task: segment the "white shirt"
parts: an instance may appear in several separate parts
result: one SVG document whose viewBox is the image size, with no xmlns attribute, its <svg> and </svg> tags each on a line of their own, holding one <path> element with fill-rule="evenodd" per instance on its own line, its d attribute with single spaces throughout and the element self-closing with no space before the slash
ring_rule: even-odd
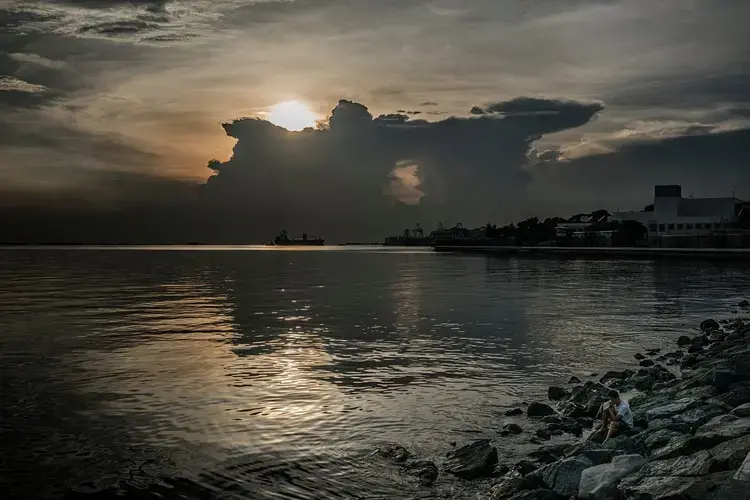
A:
<svg viewBox="0 0 750 500">
<path fill-rule="evenodd" d="M 632 428 L 634 424 L 633 423 L 633 416 L 629 405 L 625 400 L 621 400 L 620 404 L 616 408 L 617 413 L 620 417 L 620 420 Z"/>
</svg>

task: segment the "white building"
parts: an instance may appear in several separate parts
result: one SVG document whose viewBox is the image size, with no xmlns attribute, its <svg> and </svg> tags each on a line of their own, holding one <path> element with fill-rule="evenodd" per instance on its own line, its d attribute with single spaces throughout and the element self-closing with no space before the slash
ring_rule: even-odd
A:
<svg viewBox="0 0 750 500">
<path fill-rule="evenodd" d="M 633 220 L 642 223 L 648 230 L 649 236 L 700 234 L 705 234 L 730 229 L 736 222 L 743 202 L 733 197 L 717 198 L 682 198 L 680 185 L 656 185 L 654 192 L 653 211 L 627 212 L 615 212 L 610 219 L 616 221 L 624 221 Z"/>
</svg>

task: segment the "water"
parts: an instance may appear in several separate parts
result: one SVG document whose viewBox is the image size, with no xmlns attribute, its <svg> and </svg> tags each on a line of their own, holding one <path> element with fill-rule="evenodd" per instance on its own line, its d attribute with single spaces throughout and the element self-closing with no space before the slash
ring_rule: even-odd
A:
<svg viewBox="0 0 750 500">
<path fill-rule="evenodd" d="M 3 471 L 1 489 L 13 498 L 110 498 L 118 493 L 129 497 L 295 499 L 352 498 L 475 498 L 483 486 L 443 477 L 433 489 L 422 488 L 371 454 L 382 443 L 399 442 L 419 457 L 440 462 L 452 441 L 464 442 L 483 437 L 494 439 L 503 462 L 521 454 L 529 435 L 500 439 L 504 411 L 524 401 L 545 397 L 547 385 L 634 363 L 633 353 L 646 347 L 672 347 L 675 339 L 709 315 L 731 313 L 734 304 L 748 295 L 749 269 L 729 263 L 533 259 L 435 254 L 424 250 L 367 248 L 279 250 L 192 247 L 180 249 L 0 249 L 0 330 L 2 401 L 0 467 Z M 521 417 L 517 422 L 527 429 L 532 425 Z"/>
</svg>

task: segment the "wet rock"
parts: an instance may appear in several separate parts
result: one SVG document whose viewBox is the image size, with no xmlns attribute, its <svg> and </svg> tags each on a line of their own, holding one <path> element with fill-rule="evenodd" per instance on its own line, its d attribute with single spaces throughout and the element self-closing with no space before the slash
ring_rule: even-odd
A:
<svg viewBox="0 0 750 500">
<path fill-rule="evenodd" d="M 544 440 L 550 440 L 551 438 L 551 433 L 549 430 L 545 429 L 540 429 L 536 431 L 536 436 L 541 439 Z"/>
<path fill-rule="evenodd" d="M 520 408 L 515 408 L 513 409 L 507 410 L 505 413 L 506 416 L 516 416 L 521 415 L 523 414 L 523 410 Z"/>
<path fill-rule="evenodd" d="M 538 464 L 527 460 L 521 460 L 515 464 L 513 469 L 521 474 L 521 475 L 525 476 L 532 473 L 538 468 Z"/>
<path fill-rule="evenodd" d="M 518 473 L 514 474 L 504 478 L 490 489 L 488 500 L 504 500 L 509 498 L 521 490 L 524 484 L 524 478 Z"/>
<path fill-rule="evenodd" d="M 613 380 L 624 380 L 631 376 L 633 372 L 625 371 L 620 371 L 610 370 L 605 373 L 600 379 L 600 383 L 604 384 Z"/>
<path fill-rule="evenodd" d="M 409 462 L 404 465 L 404 471 L 418 479 L 420 485 L 429 486 L 435 482 L 439 475 L 439 471 L 437 466 L 433 462 L 425 460 Z"/>
<path fill-rule="evenodd" d="M 625 477 L 639 470 L 645 465 L 646 461 L 641 455 L 621 455 L 613 458 L 612 463 L 595 466 L 584 470 L 582 474 L 578 492 L 578 498 L 586 500 L 619 500 L 620 496 L 618 488 L 621 480 Z"/>
<path fill-rule="evenodd" d="M 690 435 L 678 435 L 670 440 L 666 445 L 653 451 L 650 456 L 650 460 L 669 460 L 690 455 L 703 450 L 706 450 L 720 443 L 720 439 L 715 438 L 711 436 L 706 436 L 698 437 Z"/>
<path fill-rule="evenodd" d="M 684 357 L 681 362 L 680 365 L 683 369 L 689 368 L 697 364 L 698 360 L 696 356 L 692 355 L 687 355 L 689 356 Z"/>
<path fill-rule="evenodd" d="M 736 473 L 733 477 L 733 479 L 741 481 L 750 482 L 750 453 L 747 454 L 743 462 L 738 469 Z"/>
<path fill-rule="evenodd" d="M 561 387 L 551 386 L 548 390 L 548 399 L 555 401 L 561 400 L 569 396 L 571 394 L 567 390 Z"/>
<path fill-rule="evenodd" d="M 738 383 L 732 384 L 726 392 L 716 397 L 716 400 L 733 408 L 746 403 L 750 403 L 750 382 L 740 382 Z"/>
<path fill-rule="evenodd" d="M 746 403 L 734 408 L 731 412 L 731 414 L 737 417 L 741 418 L 750 417 L 750 403 Z"/>
<path fill-rule="evenodd" d="M 708 340 L 711 342 L 720 342 L 724 340 L 725 340 L 725 334 L 719 331 L 714 331 L 709 335 Z"/>
<path fill-rule="evenodd" d="M 523 429 L 517 424 L 513 423 L 509 423 L 504 425 L 502 432 L 501 430 L 501 435 L 506 436 L 519 434 L 523 432 Z"/>
<path fill-rule="evenodd" d="M 702 400 L 705 400 L 715 396 L 720 392 L 716 388 L 711 385 L 706 386 L 702 386 L 685 389 L 680 391 L 675 394 L 675 399 L 694 398 Z"/>
<path fill-rule="evenodd" d="M 638 376 L 633 379 L 634 388 L 641 391 L 649 391 L 655 386 L 656 382 L 653 377 L 647 376 Z M 644 361 L 649 361 L 648 359 Z"/>
<path fill-rule="evenodd" d="M 536 402 L 532 402 L 529 406 L 527 410 L 527 416 L 533 418 L 537 417 L 541 417 L 551 415 L 556 415 L 557 413 L 554 409 L 549 406 L 545 404 Z"/>
<path fill-rule="evenodd" d="M 735 372 L 731 370 L 717 369 L 713 371 L 712 385 L 720 392 L 725 392 L 729 390 L 732 384 L 739 382 L 741 377 Z"/>
<path fill-rule="evenodd" d="M 666 428 L 656 429 L 657 430 L 648 429 L 634 436 L 634 441 L 641 444 L 650 452 L 666 445 L 672 439 L 680 436 L 683 434 Z"/>
<path fill-rule="evenodd" d="M 548 415 L 550 416 L 546 416 L 539 419 L 540 421 L 548 424 L 553 423 L 560 423 L 562 422 L 562 418 L 556 415 Z"/>
<path fill-rule="evenodd" d="M 532 480 L 538 484 L 553 491 L 558 495 L 566 497 L 577 494 L 582 472 L 586 469 L 594 465 L 587 457 L 578 456 L 561 460 L 545 466 L 535 471 L 530 475 Z"/>
<path fill-rule="evenodd" d="M 591 460 L 594 466 L 604 464 L 611 462 L 614 457 L 622 454 L 620 451 L 611 449 L 591 449 L 581 452 L 580 456 L 583 456 Z"/>
<path fill-rule="evenodd" d="M 653 366 L 655 364 L 653 360 L 649 359 L 644 359 L 639 362 L 639 364 L 640 366 L 647 367 Z"/>
<path fill-rule="evenodd" d="M 395 463 L 403 463 L 409 458 L 410 454 L 404 447 L 396 444 L 389 444 L 378 448 L 377 453 L 380 457 L 391 461 Z"/>
<path fill-rule="evenodd" d="M 690 346 L 687 351 L 692 354 L 699 353 L 703 350 L 703 346 L 702 342 L 698 341 L 694 341 Z"/>
<path fill-rule="evenodd" d="M 661 348 L 654 348 L 650 349 L 647 349 L 647 354 L 651 356 L 654 356 L 660 353 L 661 352 Z"/>
<path fill-rule="evenodd" d="M 529 439 L 529 443 L 536 445 L 540 445 L 543 444 L 544 441 L 543 440 L 538 438 L 539 437 L 533 437 Z M 551 437 L 550 438 L 551 440 Z"/>
<path fill-rule="evenodd" d="M 559 496 L 551 490 L 543 489 L 537 489 L 533 490 L 522 491 L 517 493 L 508 500 L 559 500 Z"/>
<path fill-rule="evenodd" d="M 619 488 L 622 500 L 639 500 L 643 499 L 656 500 L 707 500 L 712 492 L 716 491 L 731 478 L 732 473 L 726 472 L 704 475 L 683 477 L 675 475 L 663 475 L 651 476 L 643 475 L 642 471 L 627 477 L 621 481 Z M 724 500 L 719 497 L 713 496 L 717 500 Z"/>
<path fill-rule="evenodd" d="M 698 407 L 687 410 L 684 412 L 673 416 L 672 420 L 677 423 L 685 423 L 690 427 L 691 431 L 703 425 L 713 418 L 724 414 L 725 413 L 724 409 L 718 406 L 709 404 L 705 404 Z"/>
<path fill-rule="evenodd" d="M 719 323 L 713 319 L 708 319 L 701 322 L 700 326 L 700 330 L 705 332 L 706 331 L 714 330 L 715 329 L 719 329 L 720 327 Z"/>
<path fill-rule="evenodd" d="M 680 346 L 686 346 L 691 344 L 692 342 L 691 338 L 687 336 L 683 335 L 678 338 L 677 343 Z"/>
<path fill-rule="evenodd" d="M 744 307 L 742 308 L 750 307 L 750 302 L 747 300 L 743 300 L 738 303 L 739 308 L 740 307 Z"/>
<path fill-rule="evenodd" d="M 581 383 L 581 380 L 577 377 L 572 375 L 568 382 L 570 384 L 577 384 Z"/>
<path fill-rule="evenodd" d="M 640 361 L 646 358 L 643 354 L 639 353 L 636 353 L 634 356 L 635 359 Z"/>
<path fill-rule="evenodd" d="M 750 418 L 740 418 L 740 419 L 728 422 L 723 422 L 711 421 L 697 429 L 696 436 L 700 437 L 701 436 L 716 437 L 722 440 L 728 440 L 750 434 Z"/>
<path fill-rule="evenodd" d="M 668 404 L 647 410 L 646 414 L 649 421 L 664 418 L 668 418 L 692 408 L 696 407 L 700 402 L 694 398 L 684 398 L 686 399 L 677 400 L 670 404 Z"/>
<path fill-rule="evenodd" d="M 487 475 L 491 473 L 498 461 L 498 456 L 496 448 L 491 447 L 488 440 L 480 440 L 461 447 L 450 453 L 445 465 L 445 471 L 449 473 L 465 479 L 470 479 Z"/>
</svg>

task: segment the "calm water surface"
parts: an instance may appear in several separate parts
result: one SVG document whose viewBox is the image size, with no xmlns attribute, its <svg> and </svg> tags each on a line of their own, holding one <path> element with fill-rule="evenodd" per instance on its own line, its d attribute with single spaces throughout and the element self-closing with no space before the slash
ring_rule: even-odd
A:
<svg viewBox="0 0 750 500">
<path fill-rule="evenodd" d="M 503 461 L 515 458 L 529 437 L 499 438 L 505 409 L 544 395 L 548 385 L 634 363 L 633 353 L 646 347 L 672 347 L 675 338 L 709 315 L 731 313 L 733 304 L 749 295 L 750 271 L 739 264 L 676 262 L 531 259 L 434 254 L 428 251 L 363 248 L 268 251 L 257 249 L 12 249 L 0 250 L 1 448 L 2 488 L 13 498 L 110 498 L 117 494 L 131 497 L 293 499 L 354 498 L 475 498 L 480 487 L 446 477 L 431 489 L 423 489 L 371 454 L 381 443 L 400 442 L 418 456 L 440 462 L 453 441 L 493 438 Z"/>
</svg>

